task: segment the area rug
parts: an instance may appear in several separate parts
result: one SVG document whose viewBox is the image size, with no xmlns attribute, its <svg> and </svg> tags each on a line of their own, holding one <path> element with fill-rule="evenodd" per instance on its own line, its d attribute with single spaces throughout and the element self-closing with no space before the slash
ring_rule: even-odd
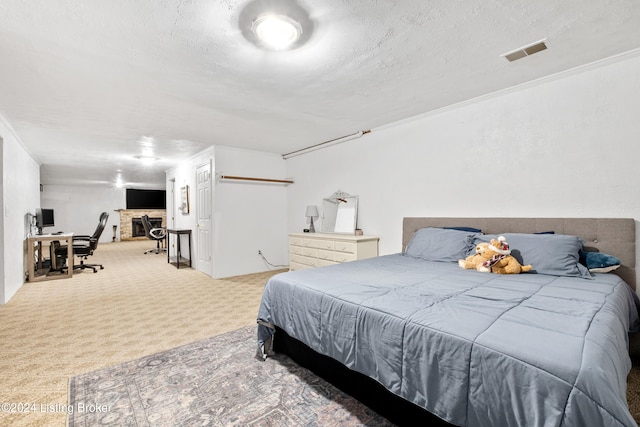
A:
<svg viewBox="0 0 640 427">
<path fill-rule="evenodd" d="M 110 425 L 127 426 L 393 426 L 390 422 L 359 402 L 295 363 L 285 356 L 278 355 L 262 363 L 255 358 L 256 342 L 256 326 L 251 326 L 204 340 L 100 370 L 72 377 L 69 382 L 68 427 Z"/>
</svg>

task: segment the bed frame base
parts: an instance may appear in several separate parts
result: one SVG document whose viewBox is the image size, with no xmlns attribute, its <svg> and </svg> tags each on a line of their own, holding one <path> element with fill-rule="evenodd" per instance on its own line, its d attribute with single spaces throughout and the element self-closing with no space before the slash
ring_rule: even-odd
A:
<svg viewBox="0 0 640 427">
<path fill-rule="evenodd" d="M 452 427 L 452 424 L 447 423 L 424 409 L 390 392 L 376 381 L 364 375 L 350 369 L 334 359 L 320 354 L 301 342 L 291 337 L 283 330 L 277 327 L 274 342 L 274 349 L 276 353 L 285 354 L 298 364 L 307 369 L 358 400 L 391 422 L 399 426 L 435 426 Z"/>
</svg>

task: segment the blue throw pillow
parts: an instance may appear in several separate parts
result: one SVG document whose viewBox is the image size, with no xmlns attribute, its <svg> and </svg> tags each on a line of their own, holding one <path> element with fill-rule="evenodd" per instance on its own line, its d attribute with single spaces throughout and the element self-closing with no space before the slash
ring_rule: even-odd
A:
<svg viewBox="0 0 640 427">
<path fill-rule="evenodd" d="M 460 226 L 462 227 L 441 227 L 445 229 L 450 229 L 462 231 L 465 231 L 473 233 L 481 233 L 482 231 L 483 230 L 472 227 Z"/>
<path fill-rule="evenodd" d="M 614 256 L 598 252 L 588 252 L 580 251 L 580 262 L 587 267 L 590 272 L 605 273 L 612 271 L 620 267 L 621 263 L 621 260 Z"/>
<path fill-rule="evenodd" d="M 436 228 L 428 227 L 417 231 L 407 246 L 405 254 L 412 257 L 431 261 L 456 262 L 460 259 L 464 259 L 467 253 L 472 246 L 474 238 L 478 233 L 453 229 Z"/>
<path fill-rule="evenodd" d="M 575 236 L 556 234 L 536 234 L 514 233 L 505 233 L 504 236 L 511 249 L 511 254 L 523 265 L 533 265 L 531 273 L 548 274 L 547 275 L 592 278 L 587 268 L 579 262 L 579 253 L 583 245 L 583 240 Z M 488 241 L 492 238 L 497 239 L 497 235 L 484 235 L 476 237 L 476 241 Z"/>
</svg>

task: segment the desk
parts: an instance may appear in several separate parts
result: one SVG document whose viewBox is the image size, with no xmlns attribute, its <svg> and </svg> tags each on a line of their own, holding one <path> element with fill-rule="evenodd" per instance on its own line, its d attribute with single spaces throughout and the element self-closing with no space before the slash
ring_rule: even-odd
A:
<svg viewBox="0 0 640 427">
<path fill-rule="evenodd" d="M 176 260 L 175 265 L 179 270 L 181 261 L 181 235 L 188 235 L 189 255 L 188 264 L 190 268 L 192 265 L 191 233 L 191 229 L 167 229 L 166 239 L 167 255 L 168 263 L 171 263 L 171 258 L 170 254 L 171 250 L 170 242 L 169 241 L 171 234 L 176 234 Z"/>
<path fill-rule="evenodd" d="M 31 236 L 27 238 L 27 247 L 28 281 L 33 282 L 47 280 L 66 278 L 71 278 L 73 273 L 73 233 L 67 233 L 63 234 L 48 234 Z M 56 272 L 56 274 L 49 274 L 49 269 L 43 269 L 42 262 L 42 242 L 50 242 L 55 240 L 65 241 L 67 245 L 67 260 L 72 263 L 71 267 L 67 269 L 67 273 Z M 37 249 L 37 262 L 35 259 L 35 252 Z"/>
</svg>

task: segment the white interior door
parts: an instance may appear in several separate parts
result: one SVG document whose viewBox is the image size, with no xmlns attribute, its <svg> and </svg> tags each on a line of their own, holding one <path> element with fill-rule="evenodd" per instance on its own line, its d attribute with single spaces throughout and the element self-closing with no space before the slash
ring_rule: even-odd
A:
<svg viewBox="0 0 640 427">
<path fill-rule="evenodd" d="M 177 202 L 176 194 L 175 189 L 175 178 L 170 180 L 170 203 L 168 204 L 169 208 L 167 220 L 167 228 L 176 228 L 175 213 Z"/>
<path fill-rule="evenodd" d="M 197 167 L 196 174 L 196 188 L 197 198 L 196 202 L 197 220 L 196 228 L 197 258 L 196 269 L 208 275 L 212 276 L 212 223 L 211 219 L 212 215 L 212 192 L 211 163 L 209 162 Z"/>
</svg>

